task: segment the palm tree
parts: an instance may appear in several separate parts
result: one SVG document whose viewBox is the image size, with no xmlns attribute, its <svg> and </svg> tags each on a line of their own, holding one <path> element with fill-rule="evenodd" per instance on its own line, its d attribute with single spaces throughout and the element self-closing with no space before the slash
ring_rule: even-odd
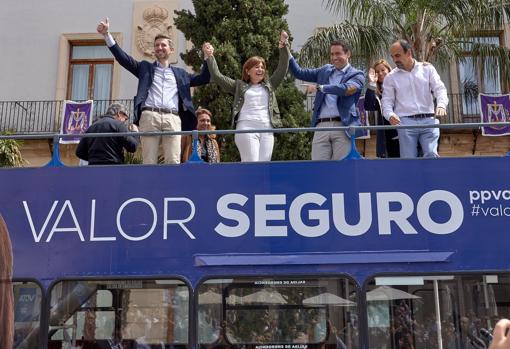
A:
<svg viewBox="0 0 510 349">
<path fill-rule="evenodd" d="M 336 25 L 318 30 L 316 34 L 308 39 L 301 51 L 300 60 L 303 65 L 314 66 L 323 64 L 329 58 L 329 44 L 333 39 L 343 38 L 352 44 L 354 55 L 359 55 L 370 61 L 387 55 L 390 44 L 397 39 L 404 39 L 412 44 L 415 58 L 420 61 L 427 61 L 446 66 L 454 59 L 465 63 L 465 53 L 469 52 L 472 64 L 488 74 L 491 78 L 498 79 L 500 75 L 506 82 L 510 81 L 510 51 L 496 43 L 481 39 L 489 34 L 501 32 L 510 15 L 510 1 L 506 0 L 323 0 L 327 8 L 346 20 Z M 495 66 L 499 69 L 490 69 Z"/>
</svg>

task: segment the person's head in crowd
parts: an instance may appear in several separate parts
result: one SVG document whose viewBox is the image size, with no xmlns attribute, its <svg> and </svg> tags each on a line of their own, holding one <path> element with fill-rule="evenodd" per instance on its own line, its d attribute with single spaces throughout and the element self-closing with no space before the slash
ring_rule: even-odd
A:
<svg viewBox="0 0 510 349">
<path fill-rule="evenodd" d="M 389 63 L 384 59 L 379 59 L 381 60 L 376 61 L 372 66 L 375 72 L 377 80 L 376 82 L 377 86 L 377 90 L 381 95 L 382 91 L 382 85 L 386 76 L 391 70 L 392 69 Z"/>
<path fill-rule="evenodd" d="M 129 118 L 129 113 L 127 108 L 123 104 L 115 102 L 111 104 L 108 108 L 106 112 L 107 115 L 111 115 L 112 116 L 116 119 L 122 122 L 126 122 Z"/>
<path fill-rule="evenodd" d="M 393 43 L 390 48 L 390 54 L 396 66 L 401 69 L 408 71 L 412 70 L 414 64 L 414 60 L 412 52 L 412 47 L 408 41 L 402 39 Z"/>
<path fill-rule="evenodd" d="M 265 61 L 262 57 L 256 56 L 252 56 L 244 63 L 243 67 L 242 80 L 249 83 L 254 84 L 258 84 L 265 79 L 266 75 L 266 65 Z"/>
<path fill-rule="evenodd" d="M 197 130 L 203 131 L 206 130 L 211 130 L 215 129 L 214 125 L 212 125 L 212 114 L 208 109 L 202 108 L 199 107 L 197 111 L 196 110 L 197 120 Z"/>
<path fill-rule="evenodd" d="M 331 64 L 335 66 L 335 68 L 339 69 L 343 69 L 349 62 L 352 52 L 350 45 L 346 42 L 342 40 L 334 40 L 330 45 L 330 58 Z"/>
</svg>

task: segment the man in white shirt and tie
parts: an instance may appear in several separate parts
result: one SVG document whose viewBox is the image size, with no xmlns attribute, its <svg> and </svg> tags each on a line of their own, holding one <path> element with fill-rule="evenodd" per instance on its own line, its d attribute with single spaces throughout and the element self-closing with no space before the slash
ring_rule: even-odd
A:
<svg viewBox="0 0 510 349">
<path fill-rule="evenodd" d="M 435 68 L 431 64 L 418 62 L 413 58 L 411 45 L 406 40 L 398 40 L 390 46 L 390 54 L 397 67 L 385 77 L 383 85 L 382 108 L 383 116 L 393 125 L 399 126 L 416 125 L 434 125 L 440 123 L 436 116 L 441 117 L 446 115 L 446 108 L 448 104 L 447 90 Z M 405 158 L 416 158 L 418 141 L 422 148 L 424 157 L 439 157 L 437 150 L 440 132 L 438 128 L 426 128 L 404 129 L 398 128 L 400 147 L 400 157 Z M 435 97 L 438 105 L 434 108 L 434 97 Z"/>
</svg>

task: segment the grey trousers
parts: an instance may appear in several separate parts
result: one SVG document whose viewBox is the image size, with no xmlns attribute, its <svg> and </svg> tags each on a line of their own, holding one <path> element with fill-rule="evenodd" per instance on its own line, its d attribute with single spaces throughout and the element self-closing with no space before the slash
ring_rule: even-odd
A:
<svg viewBox="0 0 510 349">
<path fill-rule="evenodd" d="M 351 152 L 351 141 L 344 131 L 325 131 L 321 132 L 315 132 L 314 135 L 312 145 L 312 160 L 340 160 L 346 157 Z M 328 121 L 317 124 L 316 128 L 333 127 L 340 127 L 344 125 L 339 121 Z"/>
</svg>

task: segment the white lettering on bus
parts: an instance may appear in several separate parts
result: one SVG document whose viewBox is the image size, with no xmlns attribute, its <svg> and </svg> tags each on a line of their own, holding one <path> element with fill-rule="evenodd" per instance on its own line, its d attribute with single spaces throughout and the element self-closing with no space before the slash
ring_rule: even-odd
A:
<svg viewBox="0 0 510 349">
<path fill-rule="evenodd" d="M 190 199 L 183 197 L 178 198 L 165 198 L 164 201 L 164 223 L 163 221 L 164 226 L 163 239 L 166 240 L 168 235 L 168 224 L 176 224 L 180 226 L 190 239 L 197 239 L 188 228 L 183 224 L 190 221 L 194 218 L 196 210 L 194 203 Z M 179 201 L 186 202 L 190 207 L 190 212 L 189 216 L 183 219 L 179 219 L 171 220 L 168 219 L 168 202 L 177 202 Z"/>
<path fill-rule="evenodd" d="M 124 202 L 120 207 L 117 213 L 116 220 L 117 228 L 120 234 L 128 240 L 133 241 L 139 241 L 144 240 L 150 236 L 153 233 L 157 223 L 157 212 L 155 207 L 149 200 L 142 198 L 133 198 Z M 127 234 L 124 230 L 121 225 L 121 216 L 123 211 L 126 206 L 133 202 L 141 202 L 147 204 L 152 211 L 153 219 L 151 228 L 143 235 L 134 237 Z"/>
<path fill-rule="evenodd" d="M 346 220 L 345 210 L 344 195 L 343 193 L 334 193 L 332 196 L 332 201 L 333 221 L 336 229 L 343 234 L 347 236 L 358 236 L 362 235 L 368 231 L 372 222 L 372 218 L 371 193 L 359 193 L 359 210 L 360 216 L 358 224 L 352 225 L 348 224 Z M 339 211 L 343 214 L 338 214 Z"/>
<path fill-rule="evenodd" d="M 154 233 L 158 219 L 158 213 L 155 205 L 150 201 L 144 198 L 131 198 L 121 204 L 116 213 L 116 227 L 119 234 L 126 239 L 132 241 L 141 241 L 146 239 Z M 22 202 L 34 241 L 38 243 L 42 241 L 43 237 L 47 234 L 45 242 L 49 242 L 54 238 L 54 234 L 58 232 L 73 232 L 77 234 L 80 241 L 85 241 L 83 232 L 76 215 L 72 204 L 70 200 L 64 201 L 59 211 L 58 215 L 56 215 L 59 205 L 59 201 L 55 200 L 45 218 L 41 227 L 37 228 L 27 200 Z M 194 218 L 196 211 L 193 201 L 188 198 L 182 197 L 176 198 L 163 198 L 164 217 L 163 226 L 163 239 L 167 239 L 170 224 L 176 224 L 185 232 L 190 239 L 195 239 L 195 237 L 185 223 L 189 222 Z M 149 207 L 152 216 L 149 221 L 152 221 L 150 228 L 146 231 L 139 231 L 135 235 L 133 231 L 126 232 L 121 219 L 125 208 L 135 203 L 141 203 Z M 96 199 L 92 199 L 90 206 L 90 222 L 89 241 L 117 241 L 117 236 L 97 236 L 96 231 Z M 184 218 L 174 219 L 169 218 L 169 202 L 183 202 L 190 206 L 190 212 L 188 216 Z M 70 217 L 73 223 L 72 227 L 61 227 L 61 221 L 63 217 Z M 47 232 L 47 228 L 54 219 L 52 228 Z M 83 218 L 83 212 L 78 216 Z M 138 227 L 145 227 L 141 223 Z M 110 217 L 113 215 L 106 215 Z M 98 212 L 104 212 L 100 210 Z"/>
<path fill-rule="evenodd" d="M 427 231 L 433 234 L 443 235 L 455 232 L 462 224 L 464 216 L 462 203 L 456 195 L 450 192 L 442 190 L 435 190 L 426 193 L 419 199 L 416 207 L 416 215 L 421 226 Z M 415 208 L 412 198 L 403 192 L 384 192 L 376 194 L 376 204 L 378 231 L 378 235 L 392 235 L 392 222 L 405 234 L 419 234 L 408 219 L 415 213 Z M 307 226 L 302 218 L 303 209 L 308 205 L 315 205 L 321 208 L 328 199 L 319 193 L 305 193 L 296 197 L 290 204 L 288 217 L 291 228 L 299 235 L 306 237 L 319 237 L 327 233 L 330 229 L 329 209 L 306 209 L 307 219 L 318 223 Z M 333 193 L 331 197 L 332 207 L 331 211 L 334 226 L 340 234 L 353 237 L 365 234 L 372 227 L 373 219 L 372 214 L 371 193 L 359 193 L 359 221 L 355 224 L 348 224 L 346 218 L 345 199 L 343 193 Z M 283 237 L 288 235 L 287 226 L 267 226 L 267 220 L 285 220 L 285 211 L 280 208 L 269 209 L 267 205 L 286 205 L 285 195 L 281 194 L 254 195 L 255 202 L 253 218 L 255 222 L 255 229 L 254 236 L 279 236 Z M 250 217 L 240 209 L 248 203 L 249 198 L 240 194 L 227 194 L 219 198 L 217 205 L 218 213 L 222 218 L 238 222 L 233 226 L 228 226 L 221 222 L 215 228 L 217 233 L 226 237 L 238 237 L 247 233 L 251 226 Z M 430 206 L 436 202 L 444 202 L 449 206 L 451 213 L 446 222 L 440 223 L 434 221 L 430 214 Z M 236 209 L 229 206 L 237 203 L 241 208 Z"/>
<path fill-rule="evenodd" d="M 326 198 L 320 194 L 314 193 L 306 193 L 298 196 L 292 202 L 289 211 L 289 220 L 292 227 L 296 232 L 298 234 L 305 237 L 318 237 L 323 235 L 329 231 L 330 227 L 328 212 L 327 210 L 308 210 L 308 219 L 317 221 L 318 225 L 307 225 L 302 221 L 301 214 L 303 207 L 308 204 L 314 204 L 320 207 L 326 202 Z M 254 215 L 258 215 L 256 211 Z"/>
<path fill-rule="evenodd" d="M 255 216 L 255 236 L 266 237 L 283 237 L 287 236 L 287 226 L 268 226 L 266 222 L 273 220 L 285 220 L 285 210 L 281 209 L 268 209 L 267 205 L 285 205 L 286 201 L 286 195 L 280 194 L 282 195 L 255 195 L 255 212 L 259 212 L 261 213 Z"/>
<path fill-rule="evenodd" d="M 461 227 L 464 217 L 464 211 L 461 200 L 453 193 L 443 190 L 435 190 L 424 193 L 415 204 L 408 194 L 401 192 L 377 192 L 373 203 L 373 193 L 357 193 L 358 206 L 346 201 L 345 193 L 332 193 L 330 198 L 318 193 L 303 193 L 289 201 L 286 194 L 253 194 L 253 205 L 248 205 L 250 197 L 237 193 L 225 194 L 218 199 L 216 205 L 219 221 L 214 229 L 220 236 L 231 238 L 241 237 L 253 229 L 253 237 L 287 237 L 291 231 L 298 235 L 309 238 L 319 237 L 331 231 L 350 237 L 362 236 L 376 227 L 378 235 L 393 235 L 396 228 L 404 234 L 418 234 L 418 230 L 411 223 L 410 218 L 414 217 L 423 230 L 433 234 L 444 235 L 453 233 Z M 162 217 L 162 238 L 167 241 L 171 224 L 176 225 L 192 240 L 196 239 L 187 223 L 192 222 L 197 214 L 196 206 L 191 199 L 184 197 L 165 197 L 160 208 L 148 199 L 138 197 L 129 199 L 122 203 L 115 214 L 105 214 L 110 219 L 116 218 L 117 233 L 125 239 L 131 241 L 143 241 L 154 234 L 158 221 Z M 39 214 L 43 205 L 37 203 L 38 215 L 31 210 L 27 201 L 22 202 L 32 235 L 35 242 L 49 242 L 55 238 L 55 233 L 74 233 L 80 241 L 85 242 L 82 226 L 87 226 L 86 221 L 79 221 L 75 212 L 79 213 L 78 217 L 85 217 L 83 212 L 74 208 L 70 199 L 62 202 L 55 200 L 47 213 Z M 128 230 L 122 219 L 124 211 L 128 206 L 143 204 L 149 208 L 150 213 L 143 216 L 143 222 Z M 117 237 L 96 233 L 96 215 L 106 213 L 97 206 L 96 198 L 90 201 L 90 222 L 89 241 L 116 241 Z M 170 216 L 172 203 L 179 203 L 189 206 L 189 214 L 179 218 Z M 443 213 L 440 221 L 431 214 L 431 207 L 438 202 L 446 205 L 450 210 L 440 209 Z M 98 220 L 102 225 L 107 224 L 104 220 Z M 62 226 L 64 222 L 72 222 L 67 226 Z"/>
<path fill-rule="evenodd" d="M 464 214 L 462 203 L 457 196 L 450 192 L 442 190 L 435 190 L 426 193 L 421 197 L 417 205 L 417 213 L 418 219 L 423 227 L 431 233 L 440 235 L 453 233 L 462 225 Z M 443 201 L 449 206 L 451 213 L 449 220 L 444 223 L 438 223 L 432 220 L 429 210 L 432 203 L 437 201 Z"/>
<path fill-rule="evenodd" d="M 238 225 L 230 226 L 220 223 L 215 227 L 215 231 L 220 235 L 226 237 L 239 237 L 243 235 L 248 231 L 250 224 L 250 218 L 243 212 L 229 207 L 230 204 L 236 204 L 242 206 L 248 201 L 247 197 L 241 194 L 232 193 L 224 195 L 217 201 L 217 211 L 220 216 L 226 219 L 238 222 Z"/>
<path fill-rule="evenodd" d="M 404 234 L 417 234 L 417 232 L 407 219 L 412 215 L 414 208 L 413 201 L 407 194 L 400 192 L 385 192 L 385 193 L 376 193 L 377 201 L 378 223 L 380 235 L 391 235 L 391 222 L 394 221 Z M 400 210 L 390 211 L 390 202 L 399 203 L 401 207 Z"/>
<path fill-rule="evenodd" d="M 90 230 L 90 241 L 115 241 L 116 237 L 112 236 L 104 237 L 96 237 L 95 234 L 95 217 L 96 205 L 96 201 L 94 198 L 91 203 L 91 209 Z"/>
</svg>

